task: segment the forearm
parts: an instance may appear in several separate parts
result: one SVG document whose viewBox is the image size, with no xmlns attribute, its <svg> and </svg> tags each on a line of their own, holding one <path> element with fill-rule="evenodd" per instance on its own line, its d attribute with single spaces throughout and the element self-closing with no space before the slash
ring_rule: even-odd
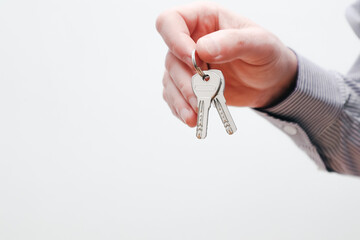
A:
<svg viewBox="0 0 360 240">
<path fill-rule="evenodd" d="M 328 170 L 333 170 L 340 173 L 356 175 L 360 175 L 360 118 L 360 97 L 359 82 L 349 79 L 345 80 L 340 74 L 327 71 L 319 67 L 302 57 L 298 57 L 299 62 L 298 71 L 298 76 L 295 89 L 285 100 L 275 106 L 264 109 L 256 109 L 262 112 L 262 115 L 284 131 L 294 140 L 296 144 L 310 155 L 320 165 L 321 160 Z M 286 123 L 292 123 L 290 128 Z M 307 136 L 301 135 L 303 131 Z"/>
</svg>

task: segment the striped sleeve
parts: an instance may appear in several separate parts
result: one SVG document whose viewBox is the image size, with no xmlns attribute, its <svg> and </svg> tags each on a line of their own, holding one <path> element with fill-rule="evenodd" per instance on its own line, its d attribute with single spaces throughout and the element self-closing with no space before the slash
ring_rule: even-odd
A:
<svg viewBox="0 0 360 240">
<path fill-rule="evenodd" d="M 298 76 L 295 89 L 285 100 L 275 106 L 265 109 L 256 109 L 264 117 L 290 136 L 298 146 L 306 152 L 321 168 L 325 168 L 329 171 L 334 171 L 339 173 L 360 176 L 360 80 L 353 78 L 345 78 L 337 73 L 324 70 L 315 64 L 298 55 Z M 294 129 L 289 131 L 290 127 Z"/>
</svg>

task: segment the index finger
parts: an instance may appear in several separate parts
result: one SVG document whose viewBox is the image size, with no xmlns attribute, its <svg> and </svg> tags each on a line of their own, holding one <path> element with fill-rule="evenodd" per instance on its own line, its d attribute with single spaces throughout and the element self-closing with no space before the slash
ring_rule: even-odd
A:
<svg viewBox="0 0 360 240">
<path fill-rule="evenodd" d="M 214 31 L 216 26 L 216 15 L 214 9 L 207 4 L 201 3 L 195 3 L 179 8 L 166 11 L 159 15 L 156 22 L 156 28 L 173 54 L 189 66 L 192 67 L 191 54 L 192 50 L 194 50 L 196 46 L 196 40 L 200 37 Z M 204 23 L 200 23 L 200 19 L 204 19 Z"/>
</svg>

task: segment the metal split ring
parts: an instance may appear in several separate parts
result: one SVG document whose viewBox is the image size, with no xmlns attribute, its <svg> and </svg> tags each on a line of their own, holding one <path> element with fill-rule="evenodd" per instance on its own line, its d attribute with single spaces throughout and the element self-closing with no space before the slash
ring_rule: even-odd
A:
<svg viewBox="0 0 360 240">
<path fill-rule="evenodd" d="M 195 48 L 192 52 L 192 61 L 195 69 L 198 74 L 204 79 L 208 76 L 201 70 L 201 68 L 197 65 L 196 61 L 195 52 Z"/>
</svg>

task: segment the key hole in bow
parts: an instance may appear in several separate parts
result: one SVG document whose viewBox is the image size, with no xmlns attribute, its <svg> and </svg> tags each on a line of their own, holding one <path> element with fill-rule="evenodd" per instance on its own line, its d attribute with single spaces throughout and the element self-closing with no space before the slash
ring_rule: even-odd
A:
<svg viewBox="0 0 360 240">
<path fill-rule="evenodd" d="M 203 76 L 203 80 L 206 81 L 210 80 L 210 76 L 206 74 L 206 75 Z"/>
</svg>

